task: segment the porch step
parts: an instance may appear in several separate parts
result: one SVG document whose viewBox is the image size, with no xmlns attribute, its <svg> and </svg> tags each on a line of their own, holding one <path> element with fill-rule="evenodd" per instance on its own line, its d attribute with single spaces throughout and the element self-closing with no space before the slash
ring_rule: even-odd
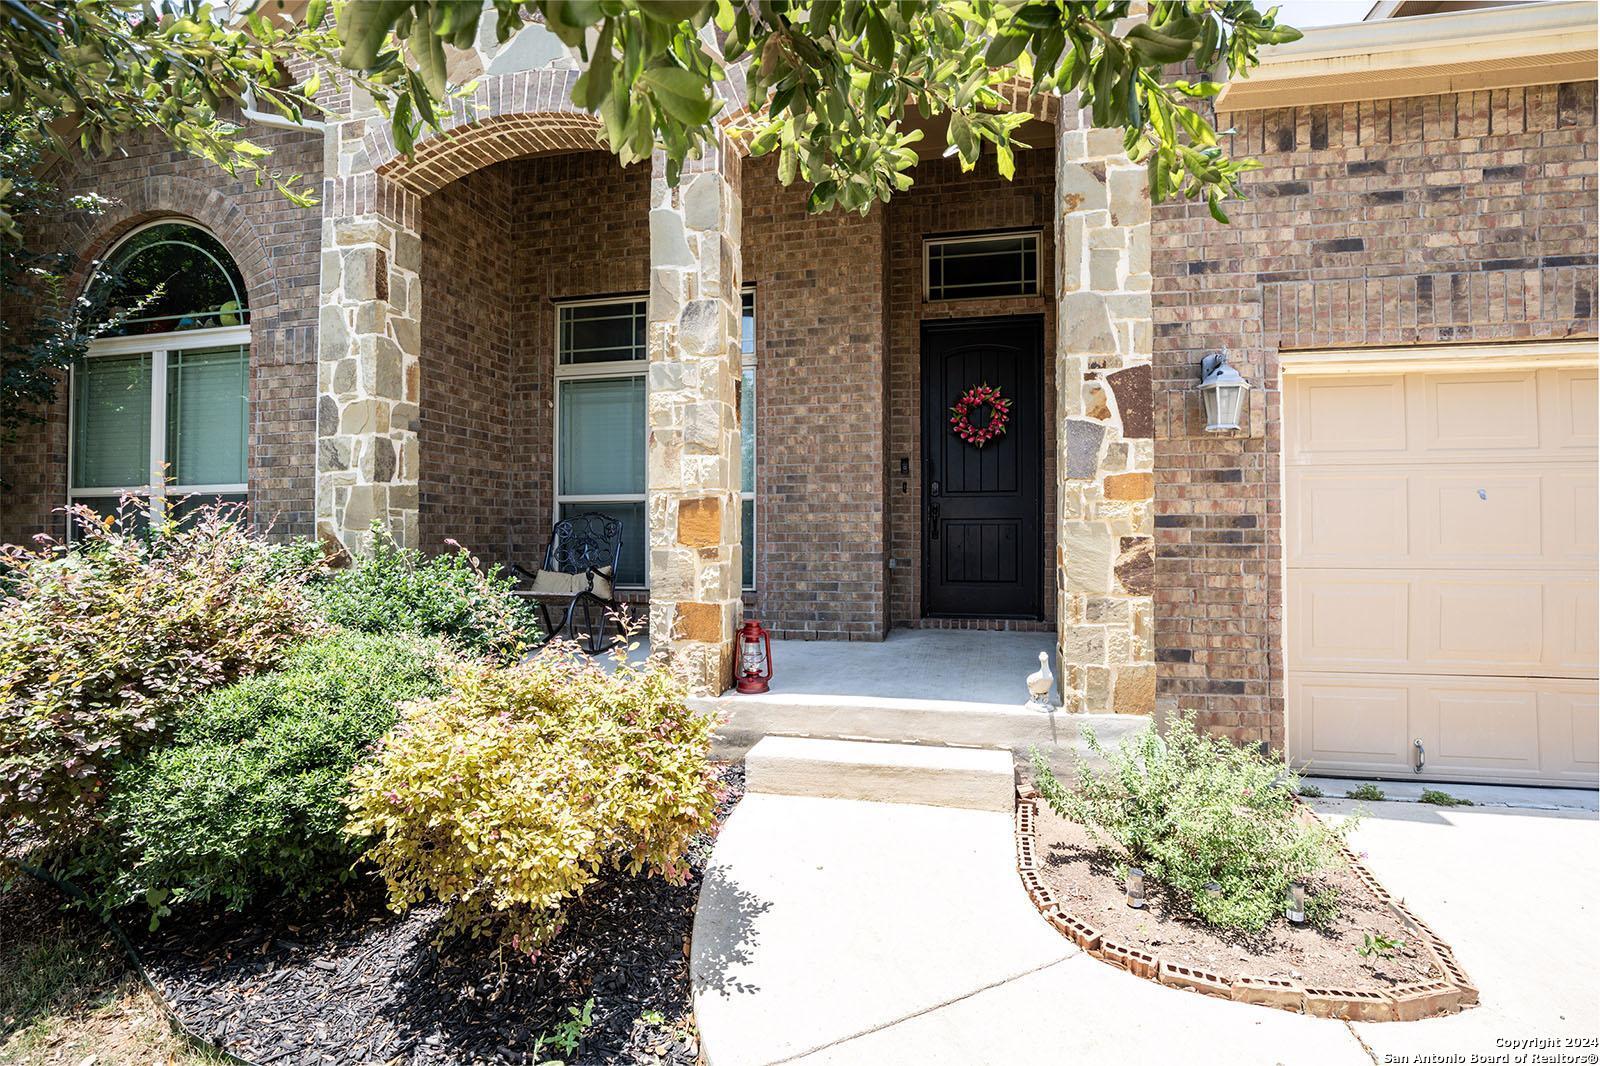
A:
<svg viewBox="0 0 1600 1066">
<path fill-rule="evenodd" d="M 765 737 L 751 748 L 745 758 L 747 792 L 1003 811 L 1011 811 L 1015 794 L 1013 759 L 1006 750 L 939 747 L 906 744 L 776 737 Z"/>
<path fill-rule="evenodd" d="M 717 714 L 722 723 L 715 737 L 714 753 L 717 758 L 737 760 L 764 738 L 785 737 L 1011 750 L 1022 761 L 1034 747 L 1041 751 L 1058 771 L 1068 771 L 1089 753 L 1081 729 L 1089 725 L 1106 748 L 1114 750 L 1123 738 L 1151 727 L 1147 716 L 1104 714 L 1073 714 L 1058 710 L 1045 713 L 1025 706 L 955 700 L 904 699 L 776 692 L 758 695 L 729 694 L 718 697 L 693 697 L 690 705 Z"/>
</svg>

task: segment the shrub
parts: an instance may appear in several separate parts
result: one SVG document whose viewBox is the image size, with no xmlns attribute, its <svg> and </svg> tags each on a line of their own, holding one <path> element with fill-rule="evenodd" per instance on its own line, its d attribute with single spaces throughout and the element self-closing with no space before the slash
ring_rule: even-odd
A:
<svg viewBox="0 0 1600 1066">
<path fill-rule="evenodd" d="M 1346 797 L 1352 799 L 1372 802 L 1385 801 L 1386 795 L 1381 788 L 1371 783 L 1364 783 L 1346 791 Z"/>
<path fill-rule="evenodd" d="M 1455 806 L 1474 806 L 1473 801 L 1464 797 L 1457 797 L 1441 790 L 1429 788 L 1423 790 L 1419 798 L 1420 803 L 1450 807 Z"/>
<path fill-rule="evenodd" d="M 476 663 L 456 671 L 449 694 L 414 706 L 380 747 L 377 760 L 356 770 L 351 833 L 376 838 L 370 854 L 386 879 L 392 907 L 402 910 L 431 896 L 450 905 L 448 932 L 501 933 L 521 950 L 531 950 L 558 929 L 562 903 L 582 892 L 606 865 L 683 880 L 688 872 L 683 857 L 693 837 L 712 825 L 719 788 L 708 758 L 713 723 L 710 716 L 686 709 L 684 688 L 657 659 L 637 669 L 621 663 L 609 674 L 567 645 L 503 670 Z"/>
<path fill-rule="evenodd" d="M 342 631 L 314 639 L 295 650 L 280 668 L 207 693 L 183 719 L 171 742 L 120 773 L 103 806 L 109 842 L 96 861 L 102 902 L 109 908 L 146 900 L 159 916 L 176 902 L 217 900 L 235 909 L 262 892 L 279 891 L 304 899 L 342 879 L 358 856 L 362 842 L 343 833 L 352 769 L 396 720 L 400 702 L 442 693 L 443 650 L 438 643 L 406 635 L 371 635 Z"/>
<path fill-rule="evenodd" d="M 1041 794 L 1057 813 L 1084 826 L 1094 840 L 1122 864 L 1138 866 L 1175 896 L 1176 901 L 1211 926 L 1258 932 L 1282 914 L 1287 888 L 1296 881 L 1307 885 L 1311 897 L 1328 896 L 1316 889 L 1319 873 L 1339 862 L 1338 845 L 1353 826 L 1349 819 L 1334 829 L 1312 818 L 1301 819 L 1294 797 L 1299 781 L 1284 762 L 1198 731 L 1191 713 L 1175 721 L 1164 736 L 1151 731 L 1126 740 L 1116 752 L 1106 752 L 1088 727 L 1084 731 L 1092 753 L 1107 763 L 1105 770 L 1080 762 L 1075 791 L 1064 788 L 1038 753 L 1034 753 L 1033 767 Z M 1331 898 L 1321 898 L 1307 910 L 1331 918 Z"/>
<path fill-rule="evenodd" d="M 49 543 L 34 549 L 0 547 L 6 597 L 0 601 L 0 821 L 49 843 L 66 843 L 88 830 L 110 766 L 147 748 L 168 733 L 178 712 L 193 696 L 274 663 L 287 646 L 312 628 L 300 575 L 228 508 L 204 508 L 181 526 L 168 523 L 146 534 L 135 530 L 131 517 L 99 519 L 84 507 L 72 511 L 83 532 L 71 549 Z"/>
<path fill-rule="evenodd" d="M 521 654 L 539 634 L 534 610 L 513 592 L 515 580 L 502 574 L 498 566 L 483 571 L 476 558 L 463 550 L 425 559 L 418 551 L 401 548 L 379 529 L 375 529 L 373 554 L 346 569 L 331 571 L 316 591 L 320 607 L 330 622 L 370 633 L 408 632 L 447 638 L 465 650 L 511 659 Z"/>
</svg>

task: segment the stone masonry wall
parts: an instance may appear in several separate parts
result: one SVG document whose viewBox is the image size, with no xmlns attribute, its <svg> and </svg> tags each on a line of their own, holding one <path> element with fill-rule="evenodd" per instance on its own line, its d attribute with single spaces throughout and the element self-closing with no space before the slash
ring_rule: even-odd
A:
<svg viewBox="0 0 1600 1066">
<path fill-rule="evenodd" d="M 912 188 L 889 203 L 889 310 L 888 465 L 891 530 L 891 621 L 897 625 L 1049 630 L 1054 624 L 1056 591 L 1054 585 L 1056 485 L 1055 308 L 1052 264 L 1055 260 L 1053 147 L 1046 142 L 1018 153 L 1014 178 L 1006 182 L 987 160 L 972 173 L 962 174 L 957 160 L 926 160 L 917 165 Z M 1044 421 L 1044 600 L 1045 623 L 978 620 L 923 620 L 922 615 L 921 326 L 927 320 L 1039 314 L 1044 322 Z M 923 239 L 981 230 L 1030 229 L 1041 230 L 1041 291 L 1039 296 L 927 301 L 923 275 Z M 908 460 L 910 474 L 899 474 L 901 459 Z"/>
<path fill-rule="evenodd" d="M 1151 288 L 1150 209 L 1145 168 L 1128 162 L 1118 132 L 1088 128 L 1087 116 L 1064 106 L 1057 141 L 1059 339 L 1056 347 L 1058 410 L 1062 423 L 1059 443 L 1058 576 L 1061 586 L 1057 612 L 1062 703 L 1068 711 L 1150 714 L 1154 709 L 1152 468 L 1154 460 L 1151 419 Z"/>
<path fill-rule="evenodd" d="M 1215 224 L 1202 207 L 1171 204 L 1157 208 L 1155 222 L 1156 637 L 1160 696 L 1165 709 L 1194 709 L 1212 731 L 1282 747 L 1285 735 L 1279 350 L 1589 337 L 1596 336 L 1596 83 L 1587 82 L 1225 115 L 1218 126 L 1233 125 L 1232 152 L 1259 157 L 1265 168 L 1247 177 L 1249 200 L 1227 206 L 1233 225 Z M 1252 385 L 1248 425 L 1235 435 L 1207 436 L 1196 390 L 1201 356 L 1226 345 Z"/>
<path fill-rule="evenodd" d="M 319 209 L 295 207 L 269 186 L 260 189 L 249 179 L 233 179 L 213 166 L 175 152 L 160 135 L 146 134 L 120 141 L 115 156 L 77 160 L 60 172 L 63 193 L 97 192 L 115 202 L 102 216 L 75 215 L 51 225 L 42 244 L 78 253 L 73 296 L 87 279 L 93 262 L 136 225 L 164 217 L 195 220 L 213 231 L 233 255 L 244 276 L 252 312 L 250 375 L 249 493 L 256 517 L 280 535 L 307 535 L 312 531 L 316 396 L 316 300 Z M 65 503 L 68 470 L 67 391 L 64 382 L 44 424 L 28 428 L 0 458 L 0 542 L 23 542 L 40 532 L 64 535 L 64 517 L 53 512 Z M 250 126 L 250 138 L 274 150 L 274 166 L 306 174 L 313 187 L 322 165 L 322 138 L 314 132 Z M 7 305 L 0 312 L 15 323 L 25 310 Z"/>
</svg>

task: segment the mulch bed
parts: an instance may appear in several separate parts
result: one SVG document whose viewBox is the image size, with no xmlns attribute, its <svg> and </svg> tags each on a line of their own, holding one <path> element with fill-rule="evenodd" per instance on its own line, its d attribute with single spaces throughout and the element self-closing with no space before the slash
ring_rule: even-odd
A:
<svg viewBox="0 0 1600 1066">
<path fill-rule="evenodd" d="M 191 1032 L 255 1064 L 400 1064 L 533 1063 L 536 1037 L 551 1033 L 592 995 L 592 1024 L 571 1057 L 547 1045 L 541 1055 L 574 1064 L 693 1064 L 699 1052 L 692 1016 L 687 952 L 700 880 L 711 847 L 708 839 L 693 850 L 694 878 L 685 886 L 609 873 L 570 908 L 566 926 L 534 962 L 483 940 L 458 939 L 434 947 L 442 914 L 433 906 L 396 917 L 385 908 L 381 887 L 366 881 L 318 912 L 233 915 L 166 923 L 139 946 L 150 976 Z M 730 793 L 718 816 L 725 818 L 743 791 L 743 767 L 727 765 L 719 771 Z"/>
<path fill-rule="evenodd" d="M 1329 875 L 1329 882 L 1340 890 L 1340 912 L 1328 929 L 1317 929 L 1280 920 L 1256 936 L 1214 929 L 1191 917 L 1151 879 L 1146 880 L 1147 906 L 1143 910 L 1127 907 L 1123 884 L 1082 827 L 1061 817 L 1041 801 L 1035 814 L 1038 877 L 1066 910 L 1120 944 L 1224 975 L 1244 973 L 1261 977 L 1285 978 L 1307 986 L 1338 987 L 1392 987 L 1442 977 L 1424 943 L 1345 865 Z M 1405 942 L 1393 956 L 1363 958 L 1357 953 L 1367 932 Z"/>
</svg>

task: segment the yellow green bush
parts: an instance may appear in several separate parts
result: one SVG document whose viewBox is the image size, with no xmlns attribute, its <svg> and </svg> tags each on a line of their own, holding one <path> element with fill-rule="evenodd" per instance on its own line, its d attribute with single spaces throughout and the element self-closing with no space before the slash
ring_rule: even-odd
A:
<svg viewBox="0 0 1600 1066">
<path fill-rule="evenodd" d="M 450 908 L 446 932 L 504 935 L 520 950 L 532 951 L 559 928 L 561 909 L 609 866 L 681 881 L 689 875 L 685 855 L 693 837 L 712 826 L 719 786 L 709 761 L 712 719 L 685 707 L 685 689 L 658 660 L 637 669 L 620 663 L 610 674 L 569 647 L 554 647 L 531 661 L 504 668 L 469 662 L 455 671 L 448 694 L 409 706 L 402 721 L 379 744 L 375 759 L 354 771 L 350 833 L 374 841 L 367 855 L 379 867 L 397 911 L 435 897 Z"/>
</svg>

